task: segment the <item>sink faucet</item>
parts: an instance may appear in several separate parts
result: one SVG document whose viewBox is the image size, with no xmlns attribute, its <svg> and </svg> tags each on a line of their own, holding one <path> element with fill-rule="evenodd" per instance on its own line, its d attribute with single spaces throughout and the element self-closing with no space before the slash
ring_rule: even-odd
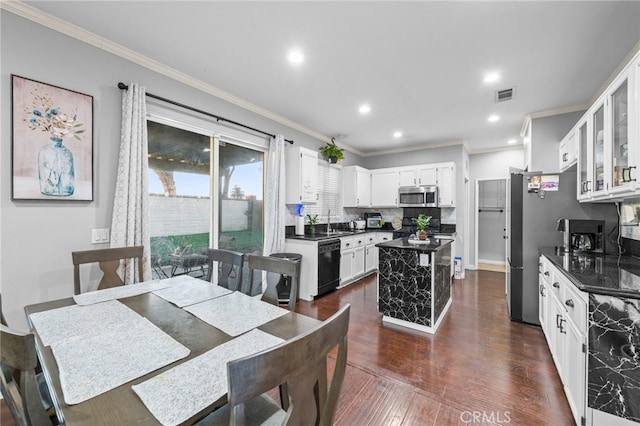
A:
<svg viewBox="0 0 640 426">
<path fill-rule="evenodd" d="M 330 218 L 330 214 L 331 212 L 329 208 L 327 218 L 327 228 L 326 232 L 328 233 L 333 231 L 331 229 Z"/>
</svg>

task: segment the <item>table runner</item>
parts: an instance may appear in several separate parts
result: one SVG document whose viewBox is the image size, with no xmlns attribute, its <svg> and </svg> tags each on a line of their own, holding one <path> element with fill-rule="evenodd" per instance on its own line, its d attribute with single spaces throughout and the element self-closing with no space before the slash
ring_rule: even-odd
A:
<svg viewBox="0 0 640 426">
<path fill-rule="evenodd" d="M 59 341 L 71 338 L 99 333 L 108 330 L 121 323 L 135 321 L 142 317 L 120 302 L 115 300 L 83 306 L 74 305 L 31 314 L 30 319 L 45 346 L 49 346 Z"/>
<path fill-rule="evenodd" d="M 51 348 L 57 363 L 65 402 L 69 404 L 76 404 L 106 392 L 132 380 L 187 356 L 191 351 L 176 341 L 145 318 L 138 316 L 136 320 L 116 325 L 110 329 L 89 335 L 79 336 L 55 342 Z"/>
<path fill-rule="evenodd" d="M 79 305 L 88 305 L 116 299 L 130 297 L 168 287 L 176 283 L 170 279 L 166 280 L 158 280 L 146 281 L 141 283 L 126 285 L 100 290 L 88 292 L 73 296 L 75 302 Z"/>
<path fill-rule="evenodd" d="M 133 389 L 153 415 L 165 426 L 173 426 L 185 421 L 200 411 L 212 404 L 227 393 L 227 362 L 247 356 L 277 345 L 285 341 L 279 338 L 258 330 L 253 330 L 186 362 L 185 362 L 146 381 L 131 387 Z"/>
<path fill-rule="evenodd" d="M 187 280 L 179 283 L 179 285 L 173 285 L 169 287 L 154 291 L 154 294 L 180 307 L 191 305 L 207 300 L 222 296 L 231 293 L 231 291 L 223 287 L 198 279 L 191 277 L 191 280 Z"/>
<path fill-rule="evenodd" d="M 231 336 L 237 336 L 279 317 L 288 313 L 289 311 L 267 303 L 239 292 L 234 292 L 227 295 L 186 307 L 184 309 L 211 325 Z"/>
</svg>

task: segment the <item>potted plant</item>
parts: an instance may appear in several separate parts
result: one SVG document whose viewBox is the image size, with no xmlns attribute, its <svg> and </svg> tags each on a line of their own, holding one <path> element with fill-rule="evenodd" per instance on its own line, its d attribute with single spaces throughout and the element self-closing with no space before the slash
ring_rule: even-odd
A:
<svg viewBox="0 0 640 426">
<path fill-rule="evenodd" d="M 318 215 L 311 215 L 307 214 L 306 216 L 308 223 L 310 226 L 310 231 L 313 236 L 315 233 L 315 226 L 317 222 L 318 218 Z"/>
<path fill-rule="evenodd" d="M 322 155 L 331 163 L 335 163 L 339 160 L 344 159 L 343 149 L 338 147 L 335 142 L 335 138 L 331 138 L 331 142 L 329 142 L 324 146 L 319 149 Z"/>
<path fill-rule="evenodd" d="M 429 226 L 431 217 L 425 214 L 421 214 L 417 217 L 416 222 L 416 226 L 418 230 L 418 238 L 421 240 L 425 240 L 427 236 L 425 229 Z"/>
</svg>

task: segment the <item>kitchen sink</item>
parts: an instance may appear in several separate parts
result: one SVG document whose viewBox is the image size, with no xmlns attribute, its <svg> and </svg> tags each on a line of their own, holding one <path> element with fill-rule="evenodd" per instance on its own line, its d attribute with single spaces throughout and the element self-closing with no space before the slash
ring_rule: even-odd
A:
<svg viewBox="0 0 640 426">
<path fill-rule="evenodd" d="M 354 233 L 350 231 L 331 231 L 329 232 L 319 232 L 318 234 L 322 235 L 331 236 L 340 236 L 353 235 Z"/>
</svg>

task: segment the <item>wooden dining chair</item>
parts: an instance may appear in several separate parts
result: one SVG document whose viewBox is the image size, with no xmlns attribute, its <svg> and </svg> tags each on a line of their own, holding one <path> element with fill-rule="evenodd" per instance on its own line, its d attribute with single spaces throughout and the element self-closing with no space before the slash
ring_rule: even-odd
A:
<svg viewBox="0 0 640 426">
<path fill-rule="evenodd" d="M 212 282 L 214 266 L 214 262 L 218 262 L 218 285 L 233 290 L 241 291 L 247 294 L 247 291 L 243 291 L 243 282 L 242 282 L 244 262 L 244 254 L 236 251 L 209 248 L 207 252 L 208 258 L 208 264 L 207 281 Z"/>
<path fill-rule="evenodd" d="M 301 262 L 282 258 L 253 255 L 247 256 L 250 273 L 250 287 L 253 286 L 253 281 L 254 271 L 265 271 L 290 277 L 291 281 L 289 299 L 287 306 L 290 311 L 294 311 L 298 296 L 299 282 L 301 266 Z M 279 306 L 278 292 L 276 287 L 278 283 L 277 280 L 267 280 L 267 286 L 262 295 L 262 300 L 275 305 Z M 249 294 L 252 294 L 253 290 L 251 287 Z"/>
<path fill-rule="evenodd" d="M 1 356 L 2 373 L 0 379 L 0 388 L 3 397 L 14 419 L 16 425 L 27 426 L 53 425 L 44 405 L 50 405 L 50 398 L 47 394 L 42 396 L 38 383 L 36 372 L 38 361 L 36 352 L 34 335 L 22 333 L 11 329 L 4 325 L 0 325 L 1 338 L 2 344 L 0 348 Z M 45 385 L 44 393 L 48 392 Z M 43 399 L 48 401 L 43 403 Z"/>
<path fill-rule="evenodd" d="M 279 345 L 256 354 L 227 363 L 228 381 L 228 404 L 205 418 L 200 424 L 208 426 L 245 424 L 319 425 L 331 425 L 345 376 L 347 353 L 347 340 L 350 306 L 347 304 L 327 320 L 310 330 Z M 287 410 L 281 409 L 279 405 L 266 394 L 278 385 L 286 380 L 290 399 Z M 327 383 L 327 355 L 336 345 L 338 350 L 331 382 Z"/>
<path fill-rule="evenodd" d="M 137 266 L 138 276 L 138 282 L 144 281 L 143 274 L 143 258 L 144 246 L 135 246 L 131 247 L 112 248 L 72 252 L 72 258 L 74 266 L 74 291 L 76 295 L 81 293 L 80 274 L 80 264 L 97 263 L 104 274 L 97 288 L 102 289 L 124 285 L 123 281 L 118 274 L 117 270 L 120 265 L 121 261 L 134 261 Z"/>
</svg>

